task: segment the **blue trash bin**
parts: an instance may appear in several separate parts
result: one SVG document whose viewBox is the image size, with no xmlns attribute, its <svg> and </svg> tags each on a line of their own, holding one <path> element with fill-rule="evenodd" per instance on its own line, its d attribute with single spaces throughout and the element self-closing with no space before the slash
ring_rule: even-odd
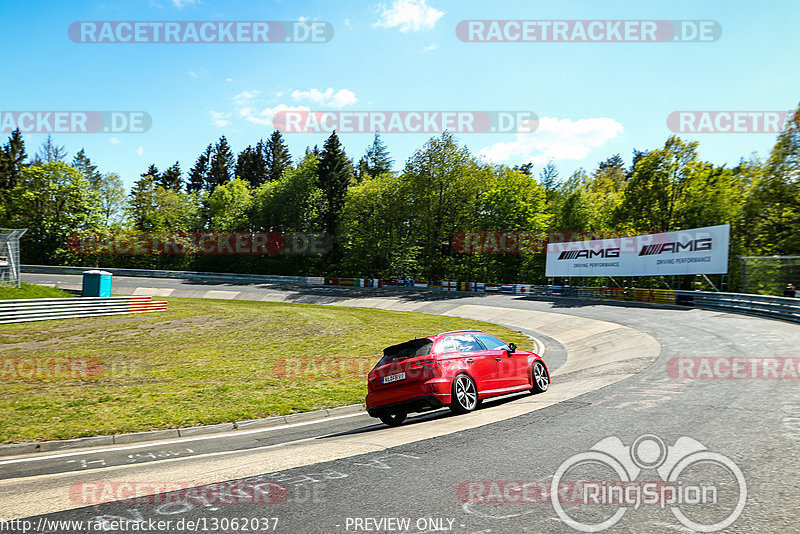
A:
<svg viewBox="0 0 800 534">
<path fill-rule="evenodd" d="M 82 296 L 87 297 L 111 297 L 112 273 L 99 270 L 92 270 L 83 272 Z"/>
</svg>

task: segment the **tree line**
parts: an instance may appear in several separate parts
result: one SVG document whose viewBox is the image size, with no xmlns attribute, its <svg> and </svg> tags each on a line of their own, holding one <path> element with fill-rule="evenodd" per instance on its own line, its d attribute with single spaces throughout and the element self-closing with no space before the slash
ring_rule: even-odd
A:
<svg viewBox="0 0 800 534">
<path fill-rule="evenodd" d="M 224 136 L 204 149 L 186 173 L 177 162 L 162 170 L 153 162 L 127 192 L 116 172 L 100 172 L 82 149 L 69 161 L 65 150 L 50 138 L 30 158 L 19 130 L 12 132 L 0 151 L 0 226 L 29 228 L 22 242 L 23 263 L 133 267 L 262 273 L 498 282 L 544 283 L 544 254 L 461 254 L 451 245 L 457 232 L 486 230 L 615 232 L 633 234 L 676 230 L 729 223 L 732 227 L 729 288 L 736 289 L 741 272 L 737 255 L 800 255 L 800 107 L 790 117 L 767 157 L 748 156 L 731 165 L 715 165 L 700 158 L 699 145 L 671 135 L 661 147 L 634 151 L 629 165 L 616 153 L 589 170 L 581 169 L 563 178 L 553 161 L 538 169 L 531 163 L 515 166 L 488 163 L 472 153 L 448 132 L 431 138 L 411 155 L 401 170 L 393 171 L 393 160 L 379 133 L 357 161 L 348 157 L 335 131 L 321 145 L 307 148 L 302 156 L 293 158 L 279 130 L 236 154 Z M 333 237 L 333 248 L 322 254 L 280 254 L 269 256 L 77 255 L 65 245 L 73 232 L 125 232 L 238 232 L 324 233 Z"/>
</svg>

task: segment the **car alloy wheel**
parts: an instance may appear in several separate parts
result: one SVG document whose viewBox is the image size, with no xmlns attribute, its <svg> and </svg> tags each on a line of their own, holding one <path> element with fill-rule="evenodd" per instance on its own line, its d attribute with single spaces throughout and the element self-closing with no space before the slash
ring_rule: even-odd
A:
<svg viewBox="0 0 800 534">
<path fill-rule="evenodd" d="M 540 361 L 535 361 L 531 370 L 533 381 L 532 380 L 533 387 L 531 391 L 534 393 L 540 393 L 546 391 L 549 386 L 549 378 L 546 370 L 544 366 Z"/>
<path fill-rule="evenodd" d="M 450 406 L 451 410 L 458 414 L 468 413 L 476 409 L 478 402 L 478 395 L 475 383 L 471 377 L 465 374 L 458 374 L 453 383 L 452 399 Z"/>
</svg>

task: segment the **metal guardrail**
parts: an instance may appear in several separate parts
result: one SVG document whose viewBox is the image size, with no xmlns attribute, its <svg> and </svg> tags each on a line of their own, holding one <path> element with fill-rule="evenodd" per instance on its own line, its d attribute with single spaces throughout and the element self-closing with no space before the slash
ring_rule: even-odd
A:
<svg viewBox="0 0 800 534">
<path fill-rule="evenodd" d="M 748 294 L 687 291 L 676 291 L 676 299 L 678 303 L 705 309 L 710 309 L 775 318 L 796 322 L 800 322 L 800 299 L 784 297 Z"/>
<path fill-rule="evenodd" d="M 0 301 L 0 324 L 5 324 L 67 318 L 78 318 L 148 312 L 167 311 L 167 302 L 153 301 L 151 296 L 135 296 L 133 297 L 92 297 L 70 298 L 18 299 Z"/>
<path fill-rule="evenodd" d="M 416 288 L 439 289 L 444 291 L 495 292 L 544 297 L 561 297 L 587 299 L 600 299 L 665 304 L 674 304 L 768 317 L 800 322 L 800 299 L 747 294 L 635 288 L 563 286 L 519 284 L 488 284 L 477 282 L 459 282 L 367 279 L 264 275 L 135 269 L 109 268 L 105 270 L 120 276 L 131 276 L 155 278 L 169 278 L 210 281 L 291 283 L 305 285 L 334 285 L 358 287 L 380 287 L 384 285 L 406 286 L 410 289 Z M 23 272 L 53 274 L 82 274 L 87 267 L 21 265 Z"/>
<path fill-rule="evenodd" d="M 234 282 L 251 282 L 284 283 L 307 285 L 323 285 L 325 281 L 324 277 L 289 276 L 279 275 L 264 275 L 225 273 L 185 271 L 114 268 L 103 267 L 102 269 L 116 276 L 202 280 L 214 280 Z M 29 265 L 21 265 L 21 271 L 27 273 L 52 274 L 70 274 L 79 275 L 91 268 L 85 267 Z"/>
</svg>

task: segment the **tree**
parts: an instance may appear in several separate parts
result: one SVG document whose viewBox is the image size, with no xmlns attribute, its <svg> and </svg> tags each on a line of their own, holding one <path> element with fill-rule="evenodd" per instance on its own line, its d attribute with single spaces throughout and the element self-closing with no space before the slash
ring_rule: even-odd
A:
<svg viewBox="0 0 800 534">
<path fill-rule="evenodd" d="M 625 226 L 637 231 L 664 232 L 674 229 L 678 214 L 692 176 L 700 163 L 697 159 L 697 142 L 683 142 L 678 136 L 671 136 L 663 148 L 644 153 L 635 164 L 635 169 L 626 186 L 621 204 L 617 209 L 616 220 Z"/>
<path fill-rule="evenodd" d="M 326 205 L 322 215 L 323 229 L 333 236 L 340 218 L 343 207 L 347 188 L 354 182 L 353 168 L 334 130 L 325 142 L 317 165 L 318 185 L 325 195 Z"/>
<path fill-rule="evenodd" d="M 261 230 L 289 233 L 294 232 L 321 232 L 321 216 L 325 203 L 323 191 L 318 187 L 317 169 L 318 159 L 312 154 L 307 154 L 296 168 L 288 169 L 279 180 L 265 182 L 255 192 L 253 215 L 254 227 Z"/>
<path fill-rule="evenodd" d="M 252 187 L 257 187 L 268 180 L 268 176 L 265 158 L 265 146 L 262 141 L 259 141 L 255 148 L 248 146 L 238 155 L 235 172 L 235 176 L 250 183 Z"/>
<path fill-rule="evenodd" d="M 18 127 L 11 134 L 7 142 L 0 151 L 0 192 L 14 188 L 20 181 L 22 170 L 25 166 L 26 155 L 24 140 Z"/>
<path fill-rule="evenodd" d="M 14 189 L 9 192 L 11 211 L 7 216 L 7 222 L 14 227 L 28 228 L 28 232 L 23 236 L 24 243 L 22 247 L 23 261 L 34 263 L 65 262 L 69 261 L 70 255 L 67 249 L 67 242 L 70 235 L 76 232 L 97 230 L 100 222 L 98 196 L 90 187 L 83 174 L 62 162 L 53 161 L 37 166 L 25 167 L 22 171 L 20 181 Z"/>
<path fill-rule="evenodd" d="M 59 146 L 54 143 L 50 134 L 40 148 L 36 155 L 36 160 L 35 164 L 39 165 L 54 162 L 62 162 L 68 154 L 64 146 Z"/>
<path fill-rule="evenodd" d="M 93 188 L 97 188 L 98 183 L 102 177 L 102 174 L 97 170 L 97 166 L 92 163 L 90 159 L 85 153 L 85 149 L 83 148 L 73 157 L 72 167 L 82 173 Z"/>
<path fill-rule="evenodd" d="M 530 162 L 520 165 L 515 165 L 512 170 L 516 170 L 522 173 L 527 176 L 532 176 L 532 172 L 534 164 Z"/>
<path fill-rule="evenodd" d="M 377 176 L 386 172 L 390 172 L 393 161 L 390 157 L 387 147 L 382 141 L 379 134 L 375 132 L 373 143 L 366 150 L 366 154 L 363 159 L 366 166 L 366 172 L 372 176 Z"/>
<path fill-rule="evenodd" d="M 558 180 L 559 173 L 556 165 L 553 161 L 549 161 L 539 174 L 539 180 L 546 193 L 549 194 L 555 191 Z"/>
<path fill-rule="evenodd" d="M 248 183 L 239 178 L 233 180 L 217 186 L 208 198 L 207 204 L 211 231 L 245 231 L 251 229 L 250 216 L 253 203 L 253 194 Z"/>
<path fill-rule="evenodd" d="M 208 176 L 209 190 L 211 190 L 215 187 L 231 180 L 234 176 L 235 164 L 234 155 L 224 134 L 215 145 L 210 161 Z"/>
<path fill-rule="evenodd" d="M 209 179 L 209 165 L 213 149 L 210 143 L 203 153 L 201 153 L 197 159 L 195 165 L 189 170 L 187 185 L 186 187 L 188 192 L 198 192 L 204 189 L 208 189 Z"/>
<path fill-rule="evenodd" d="M 160 186 L 166 190 L 170 190 L 178 192 L 182 190 L 183 186 L 182 177 L 181 178 L 182 173 L 180 167 L 179 162 L 176 161 L 173 165 L 163 172 L 156 180 L 156 184 Z"/>
<path fill-rule="evenodd" d="M 280 179 L 284 172 L 291 167 L 291 156 L 288 147 L 285 143 L 279 130 L 274 130 L 267 142 L 264 156 L 267 173 L 267 180 L 274 181 Z"/>
<path fill-rule="evenodd" d="M 148 177 L 152 180 L 154 184 L 158 182 L 161 178 L 161 174 L 156 165 L 151 163 L 146 171 L 140 175 L 143 178 Z"/>
<path fill-rule="evenodd" d="M 98 194 L 99 209 L 102 216 L 102 225 L 107 228 L 115 227 L 121 224 L 123 220 L 123 213 L 125 205 L 125 190 L 123 182 L 120 176 L 116 173 L 111 172 L 103 175 L 101 179 L 97 182 L 95 189 Z"/>
</svg>

